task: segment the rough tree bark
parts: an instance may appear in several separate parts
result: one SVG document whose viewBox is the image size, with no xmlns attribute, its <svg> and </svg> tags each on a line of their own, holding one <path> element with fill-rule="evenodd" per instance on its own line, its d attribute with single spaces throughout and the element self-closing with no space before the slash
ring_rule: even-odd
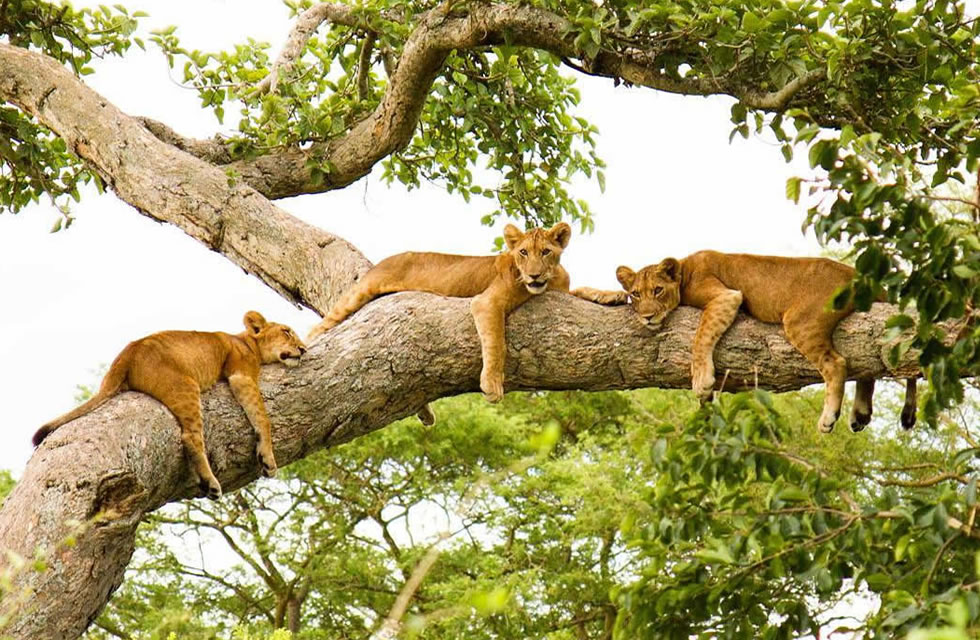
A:
<svg viewBox="0 0 980 640">
<path fill-rule="evenodd" d="M 137 118 L 129 117 L 51 58 L 0 42 L 0 99 L 13 103 L 59 135 L 79 157 L 85 161 L 119 197 L 142 214 L 173 225 L 256 276 L 291 301 L 308 305 L 322 313 L 370 264 L 358 250 L 343 239 L 297 220 L 241 181 L 231 180 L 226 172 L 156 138 Z"/>
<path fill-rule="evenodd" d="M 17 581 L 35 594 L 7 631 L 19 639 L 78 637 L 120 583 L 133 550 L 135 529 L 144 514 L 171 501 L 194 496 L 196 489 L 185 462 L 177 423 L 163 406 L 143 394 L 127 393 L 49 436 L 31 459 L 21 480 L 0 511 L 0 547 L 29 558 L 38 547 L 49 550 L 49 569 L 43 572 L 23 571 Z M 276 457 L 281 466 L 321 449 L 343 443 L 417 411 L 427 400 L 479 389 L 480 348 L 467 301 L 407 292 L 373 302 L 313 345 L 301 366 L 290 371 L 278 366 L 264 367 L 261 384 L 272 421 Z M 659 333 L 651 333 L 630 316 L 629 308 L 602 308 L 565 294 L 548 293 L 518 309 L 508 321 L 507 389 L 627 389 L 643 387 L 688 388 L 691 344 L 700 313 L 687 307 L 677 310 Z M 780 329 L 740 316 L 715 350 L 719 379 L 727 372 L 727 388 L 795 389 L 820 380 L 816 371 L 786 341 Z M 257 479 L 253 433 L 224 383 L 205 395 L 206 441 L 213 470 L 227 492 Z M 894 309 L 878 303 L 869 314 L 853 314 L 837 329 L 836 344 L 849 361 L 852 376 L 906 376 L 916 372 L 911 358 L 892 371 L 884 364 L 884 322 Z M 81 522 L 91 521 L 72 548 L 61 544 Z"/>
<path fill-rule="evenodd" d="M 422 18 L 405 45 L 377 111 L 342 137 L 316 147 L 284 149 L 259 159 L 234 161 L 220 141 L 186 140 L 164 125 L 125 115 L 50 58 L 0 42 L 0 100 L 15 105 L 63 138 L 118 196 L 143 214 L 174 225 L 260 278 L 289 299 L 323 312 L 369 265 L 357 249 L 341 239 L 296 220 L 269 202 L 268 198 L 335 189 L 366 174 L 375 163 L 410 140 L 433 79 L 450 50 L 504 41 L 546 49 L 566 58 L 575 54 L 564 35 L 565 19 L 524 5 L 472 3 L 467 17 L 437 14 Z M 30 461 L 22 479 L 0 512 L 0 548 L 31 558 L 37 549 L 47 550 L 47 571 L 15 570 L 15 598 L 25 588 L 34 593 L 5 632 L 17 639 L 76 638 L 97 614 L 120 581 L 133 549 L 135 528 L 143 514 L 170 501 L 190 497 L 195 491 L 183 455 L 175 421 L 162 406 L 141 394 L 127 394 L 50 436 Z M 321 448 L 339 444 L 417 411 L 426 401 L 479 388 L 480 352 L 467 301 L 401 293 L 373 303 L 315 344 L 299 370 L 266 367 L 261 383 L 273 421 L 276 456 L 282 466 Z M 699 313 L 689 309 L 678 310 L 659 334 L 650 334 L 630 317 L 628 309 L 605 309 L 562 294 L 548 294 L 521 307 L 508 321 L 507 389 L 623 389 L 649 386 L 687 388 L 689 375 L 688 349 Z M 735 388 L 757 385 L 780 391 L 819 381 L 816 372 L 786 343 L 778 329 L 742 318 L 727 334 L 716 351 L 717 368 Z M 723 79 L 688 81 L 665 77 L 647 52 L 603 53 L 582 70 L 668 91 L 699 94 L 728 93 L 765 108 L 781 109 L 801 90 L 823 78 L 815 71 L 770 94 L 726 83 Z M 224 384 L 205 395 L 206 438 L 214 472 L 228 491 L 257 478 L 252 432 Z M 878 305 L 871 314 L 852 315 L 838 331 L 838 345 L 857 376 L 906 375 L 915 370 L 909 361 L 890 373 L 883 364 L 882 326 L 891 309 Z M 313 181 L 305 162 L 310 153 L 319 154 L 335 168 L 326 184 Z M 336 6 L 318 19 L 343 20 L 346 13 Z M 0 571 L 11 568 L 9 556 L 0 552 Z"/>
</svg>

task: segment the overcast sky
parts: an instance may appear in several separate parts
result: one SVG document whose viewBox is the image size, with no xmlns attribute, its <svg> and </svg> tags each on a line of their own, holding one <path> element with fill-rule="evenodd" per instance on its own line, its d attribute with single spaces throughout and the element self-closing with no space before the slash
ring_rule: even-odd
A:
<svg viewBox="0 0 980 640">
<path fill-rule="evenodd" d="M 291 325 L 302 335 L 319 320 L 313 312 L 294 308 L 256 279 L 176 229 L 150 221 L 109 193 L 100 196 L 92 192 L 73 208 L 75 223 L 67 232 L 47 233 L 59 215 L 48 205 L 35 206 L 15 215 L 0 214 L 0 330 L 0 426 L 3 430 L 0 466 L 19 476 L 31 453 L 30 436 L 41 424 L 73 407 L 76 384 L 97 384 L 96 368 L 110 362 L 128 341 L 164 329 L 241 331 L 241 317 L 249 308 Z M 670 255 L 681 257 L 702 248 L 790 255 L 814 255 L 822 249 L 800 231 L 806 211 L 784 199 L 785 180 L 792 175 L 808 175 L 804 157 L 788 166 L 772 141 L 754 137 L 728 144 L 730 99 L 681 98 L 640 88 L 614 87 L 609 80 L 579 77 L 583 100 L 578 112 L 599 126 L 599 152 L 608 164 L 606 193 L 587 182 L 574 185 L 573 193 L 588 200 L 595 214 L 595 232 L 590 236 L 574 235 L 563 259 L 575 285 L 615 287 L 614 268 L 621 263 L 637 268 Z M 387 187 L 374 174 L 339 192 L 277 201 L 281 208 L 350 241 L 374 261 L 406 249 L 485 254 L 500 231 L 478 224 L 489 208 L 482 202 L 466 203 L 431 186 L 410 192 L 397 185 Z M 185 135 L 204 137 L 233 131 L 233 122 L 220 125 L 200 107 L 196 93 L 180 86 L 154 47 L 147 51 L 104 61 L 86 81 L 125 112 L 159 119 Z M 175 23 L 185 48 L 211 50 L 228 47 L 249 37 L 270 42 L 276 53 L 289 28 L 286 8 L 274 1 L 212 0 L 144 0 L 125 4 L 152 14 L 143 23 L 144 31 Z"/>
</svg>

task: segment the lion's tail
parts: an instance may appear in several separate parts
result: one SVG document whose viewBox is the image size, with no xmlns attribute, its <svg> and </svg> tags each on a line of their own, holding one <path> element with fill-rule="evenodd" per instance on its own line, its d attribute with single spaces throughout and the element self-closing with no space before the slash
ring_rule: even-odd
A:
<svg viewBox="0 0 980 640">
<path fill-rule="evenodd" d="M 47 423 L 37 430 L 32 439 L 33 444 L 36 448 L 49 435 L 58 428 L 63 425 L 95 410 L 116 394 L 125 389 L 125 383 L 131 358 L 132 343 L 126 347 L 113 362 L 108 372 L 103 379 L 98 392 L 87 401 L 65 414 Z"/>
<path fill-rule="evenodd" d="M 307 338 L 309 341 L 339 324 L 369 302 L 383 294 L 383 292 L 374 278 L 370 278 L 370 274 L 364 280 L 345 293 L 329 312 L 322 322 L 312 329 Z"/>
</svg>

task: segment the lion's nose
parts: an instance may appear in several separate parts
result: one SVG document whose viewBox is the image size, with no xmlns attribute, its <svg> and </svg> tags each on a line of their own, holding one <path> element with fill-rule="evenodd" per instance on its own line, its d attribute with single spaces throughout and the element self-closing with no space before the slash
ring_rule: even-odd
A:
<svg viewBox="0 0 980 640">
<path fill-rule="evenodd" d="M 542 274 L 540 273 L 536 273 L 538 274 L 529 274 L 529 278 L 536 281 L 536 280 L 540 279 L 540 278 Z"/>
</svg>

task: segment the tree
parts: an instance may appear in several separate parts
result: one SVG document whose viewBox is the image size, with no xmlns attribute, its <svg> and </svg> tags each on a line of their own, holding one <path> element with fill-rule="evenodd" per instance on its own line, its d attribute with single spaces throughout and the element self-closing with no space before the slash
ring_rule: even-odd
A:
<svg viewBox="0 0 980 640">
<path fill-rule="evenodd" d="M 275 62 L 254 42 L 229 53 L 184 52 L 172 31 L 152 37 L 220 118 L 227 102 L 244 109 L 240 135 L 228 140 L 191 140 L 163 124 L 127 116 L 80 83 L 94 54 L 123 54 L 134 41 L 135 18 L 119 8 L 85 12 L 24 0 L 3 7 L 0 50 L 0 125 L 9 143 L 1 146 L 0 203 L 15 210 L 46 193 L 60 203 L 91 179 L 154 219 L 170 222 L 258 277 L 286 297 L 322 312 L 369 265 L 357 249 L 335 236 L 312 229 L 272 205 L 272 199 L 345 187 L 381 162 L 392 180 L 439 180 L 465 197 L 490 194 L 500 214 L 546 224 L 564 215 L 590 226 L 592 216 L 563 187 L 566 176 L 583 171 L 602 179 L 589 125 L 566 112 L 576 96 L 560 67 L 645 87 L 689 95 L 727 94 L 733 97 L 733 134 L 769 127 L 788 155 L 805 146 L 815 174 L 805 178 L 826 200 L 810 209 L 810 222 L 822 239 L 848 238 L 856 247 L 859 275 L 849 294 L 865 309 L 879 290 L 919 313 L 893 318 L 883 336 L 885 308 L 843 327 L 870 326 L 896 360 L 882 363 L 879 347 L 861 336 L 845 355 L 860 363 L 857 375 L 910 372 L 917 357 L 932 383 L 927 416 L 962 396 L 960 376 L 975 371 L 979 352 L 973 328 L 949 336 L 943 320 L 960 317 L 977 301 L 980 246 L 975 224 L 979 203 L 942 189 L 977 171 L 976 24 L 956 2 L 923 2 L 903 11 L 858 0 L 845 3 L 614 3 L 556 2 L 332 5 L 297 5 L 296 27 Z M 31 576 L 42 615 L 22 616 L 11 626 L 14 635 L 77 635 L 120 582 L 141 514 L 188 492 L 171 419 L 144 399 L 124 399 L 114 420 L 102 411 L 85 421 L 95 440 L 42 449 L 0 514 L 0 541 L 23 556 L 65 537 L 64 522 L 100 515 L 86 537 L 42 574 Z M 371 431 L 439 396 L 475 388 L 477 360 L 463 302 L 432 303 L 420 294 L 382 300 L 318 345 L 296 384 L 272 371 L 264 378 L 278 421 L 277 452 L 283 463 Z M 622 337 L 639 336 L 625 313 L 594 309 L 549 295 L 518 313 L 509 324 L 509 388 L 616 388 L 687 385 L 684 366 L 658 366 L 654 355 L 684 348 L 675 332 L 631 346 Z M 209 434 L 220 481 L 233 489 L 254 478 L 244 443 L 230 433 Z M 813 373 L 775 342 L 757 384 L 778 390 L 813 382 Z M 722 346 L 717 358 L 737 387 L 756 383 L 755 361 Z M 137 414 L 162 427 L 134 459 L 121 444 L 139 436 L 117 425 Z M 206 400 L 211 424 L 241 425 L 241 416 L 220 389 Z M 383 362 L 365 357 L 384 340 L 371 330 L 384 324 L 402 328 L 405 339 Z M 730 334 L 728 346 L 774 331 L 744 322 Z M 473 176 L 478 159 L 500 174 L 500 187 L 489 189 Z M 693 314 L 680 313 L 672 322 L 689 339 Z M 537 328 L 545 320 L 562 323 L 560 335 L 542 336 Z M 787 184 L 787 196 L 800 197 L 802 179 Z M 954 199 L 967 211 L 942 211 Z M 77 460 L 99 461 L 80 471 Z M 343 394 L 356 382 L 358 397 Z"/>
<path fill-rule="evenodd" d="M 235 626 L 262 637 L 277 628 L 290 628 L 297 638 L 367 637 L 392 605 L 401 583 L 434 541 L 433 528 L 453 533 L 413 599 L 405 620 L 408 629 L 432 638 L 688 638 L 702 633 L 737 638 L 821 636 L 846 630 L 856 637 L 905 637 L 907 630 L 946 624 L 943 637 L 960 637 L 978 624 L 977 532 L 965 522 L 976 509 L 973 436 L 952 421 L 912 439 L 896 437 L 897 398 L 886 392 L 874 429 L 862 439 L 825 437 L 810 428 L 821 407 L 819 395 L 808 391 L 775 397 L 759 391 L 728 397 L 700 412 L 689 393 L 649 390 L 638 392 L 512 394 L 499 406 L 488 406 L 472 396 L 439 402 L 439 412 L 449 418 L 437 428 L 421 428 L 411 418 L 290 466 L 291 479 L 243 489 L 232 503 L 184 502 L 150 516 L 129 578 L 87 637 L 214 637 Z M 214 530 L 232 552 L 233 561 L 199 557 L 195 547 Z M 298 597 L 292 616 L 283 616 L 282 594 Z M 530 455 L 533 463 L 525 472 L 509 472 Z M 172 550 L 175 535 L 183 539 L 182 552 Z M 974 400 L 963 411 L 977 411 Z"/>
</svg>

